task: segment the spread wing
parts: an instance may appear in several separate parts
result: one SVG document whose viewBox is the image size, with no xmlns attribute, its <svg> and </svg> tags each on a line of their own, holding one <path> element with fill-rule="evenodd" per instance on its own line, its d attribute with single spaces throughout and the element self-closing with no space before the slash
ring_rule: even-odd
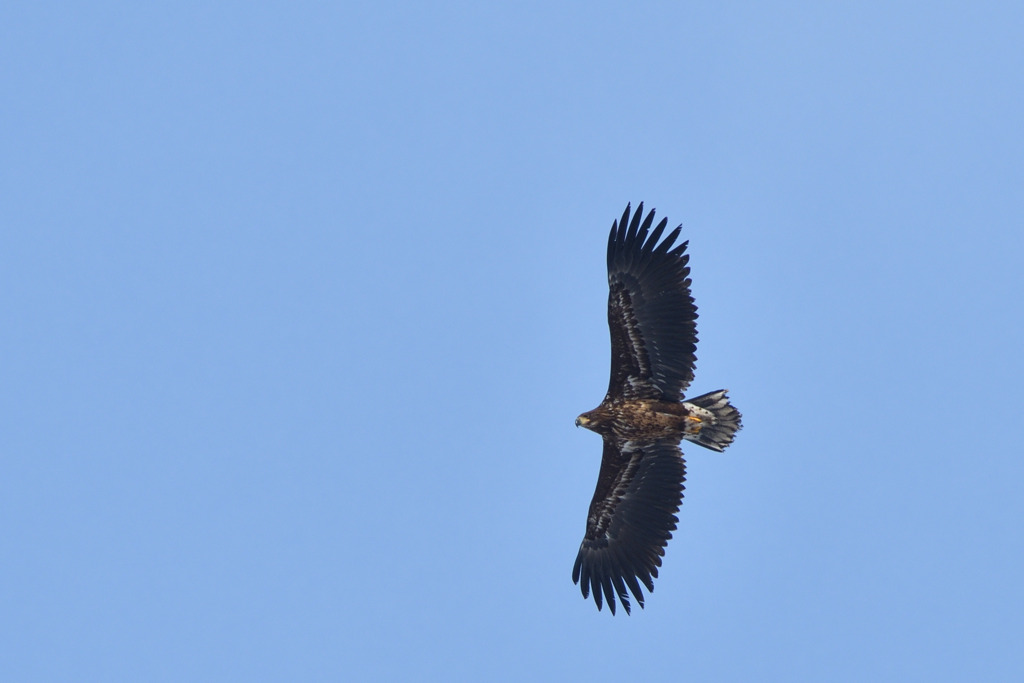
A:
<svg viewBox="0 0 1024 683">
<path fill-rule="evenodd" d="M 667 225 L 667 219 L 662 219 L 655 229 L 649 232 L 655 216 L 653 209 L 642 222 L 643 206 L 642 202 L 630 221 L 630 208 L 628 204 L 620 220 L 613 224 L 609 237 L 607 259 L 609 283 L 608 319 L 612 345 L 612 363 L 608 397 L 679 399 L 692 380 L 695 363 L 697 311 L 690 292 L 687 241 L 673 248 L 682 226 L 677 227 L 658 243 Z"/>
<path fill-rule="evenodd" d="M 614 615 L 617 595 L 628 615 L 630 611 L 628 588 L 640 606 L 645 606 L 640 582 L 651 592 L 666 545 L 678 521 L 675 515 L 682 501 L 685 476 L 685 464 L 675 440 L 627 441 L 619 445 L 606 438 L 597 487 L 590 506 L 586 532 L 573 569 L 573 582 L 579 583 L 585 599 L 592 593 L 599 610 L 602 606 L 602 593 Z"/>
</svg>

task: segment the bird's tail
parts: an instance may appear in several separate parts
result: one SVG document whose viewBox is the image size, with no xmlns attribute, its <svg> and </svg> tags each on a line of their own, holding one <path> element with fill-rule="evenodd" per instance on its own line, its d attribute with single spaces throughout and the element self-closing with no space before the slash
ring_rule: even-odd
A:
<svg viewBox="0 0 1024 683">
<path fill-rule="evenodd" d="M 741 413 L 728 401 L 727 390 L 718 390 L 685 401 L 711 414 L 709 419 L 704 419 L 700 431 L 689 438 L 701 445 L 712 450 L 721 452 L 733 441 L 735 434 L 741 427 Z"/>
</svg>

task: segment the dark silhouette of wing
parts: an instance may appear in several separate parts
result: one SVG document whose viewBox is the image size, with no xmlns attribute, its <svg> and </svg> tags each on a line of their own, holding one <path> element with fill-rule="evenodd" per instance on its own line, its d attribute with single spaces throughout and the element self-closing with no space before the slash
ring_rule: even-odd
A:
<svg viewBox="0 0 1024 683">
<path fill-rule="evenodd" d="M 645 604 L 640 582 L 651 592 L 666 545 L 678 521 L 676 515 L 682 501 L 685 476 L 685 464 L 675 440 L 629 441 L 617 444 L 606 438 L 597 487 L 590 506 L 586 532 L 573 569 L 573 582 L 579 584 L 585 599 L 591 592 L 600 611 L 604 597 L 614 615 L 617 595 L 628 615 L 630 611 L 628 588 L 642 609 Z"/>
<path fill-rule="evenodd" d="M 668 220 L 663 218 L 653 231 L 654 209 L 641 222 L 643 207 L 642 202 L 630 221 L 630 206 L 626 207 L 620 221 L 614 222 L 609 237 L 607 257 L 609 284 L 608 318 L 612 345 L 611 377 L 607 397 L 679 399 L 692 380 L 695 364 L 697 310 L 690 292 L 687 241 L 673 248 L 682 226 L 677 227 L 659 244 Z"/>
</svg>

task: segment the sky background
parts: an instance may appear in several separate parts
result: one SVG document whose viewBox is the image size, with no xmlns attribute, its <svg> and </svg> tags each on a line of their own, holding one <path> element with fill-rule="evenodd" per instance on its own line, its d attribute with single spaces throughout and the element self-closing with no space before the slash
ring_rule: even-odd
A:
<svg viewBox="0 0 1024 683">
<path fill-rule="evenodd" d="M 1020 443 L 1024 333 L 1024 7 L 1019 2 L 753 3 L 52 3 L 6 5 L 0 20 L 0 673 L 8 681 L 363 680 L 1009 681 L 1024 679 L 1024 456 Z M 728 387 L 746 425 L 725 455 L 688 446 L 688 483 L 679 526 L 646 609 L 614 617 L 583 600 L 570 576 L 600 464 L 600 438 L 572 424 L 603 397 L 609 370 L 604 251 L 611 221 L 639 200 L 685 228 L 701 337 L 694 393 Z"/>
</svg>

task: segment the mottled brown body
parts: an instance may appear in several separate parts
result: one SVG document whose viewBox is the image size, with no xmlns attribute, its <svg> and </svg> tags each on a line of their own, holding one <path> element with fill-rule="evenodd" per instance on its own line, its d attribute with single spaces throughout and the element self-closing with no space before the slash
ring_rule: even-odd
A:
<svg viewBox="0 0 1024 683">
<path fill-rule="evenodd" d="M 651 399 L 623 399 L 603 402 L 599 407 L 579 416 L 577 424 L 620 442 L 633 439 L 656 439 L 674 437 L 681 439 L 696 436 L 700 431 L 704 420 L 712 416 L 710 412 L 686 402 L 662 401 Z"/>
</svg>

